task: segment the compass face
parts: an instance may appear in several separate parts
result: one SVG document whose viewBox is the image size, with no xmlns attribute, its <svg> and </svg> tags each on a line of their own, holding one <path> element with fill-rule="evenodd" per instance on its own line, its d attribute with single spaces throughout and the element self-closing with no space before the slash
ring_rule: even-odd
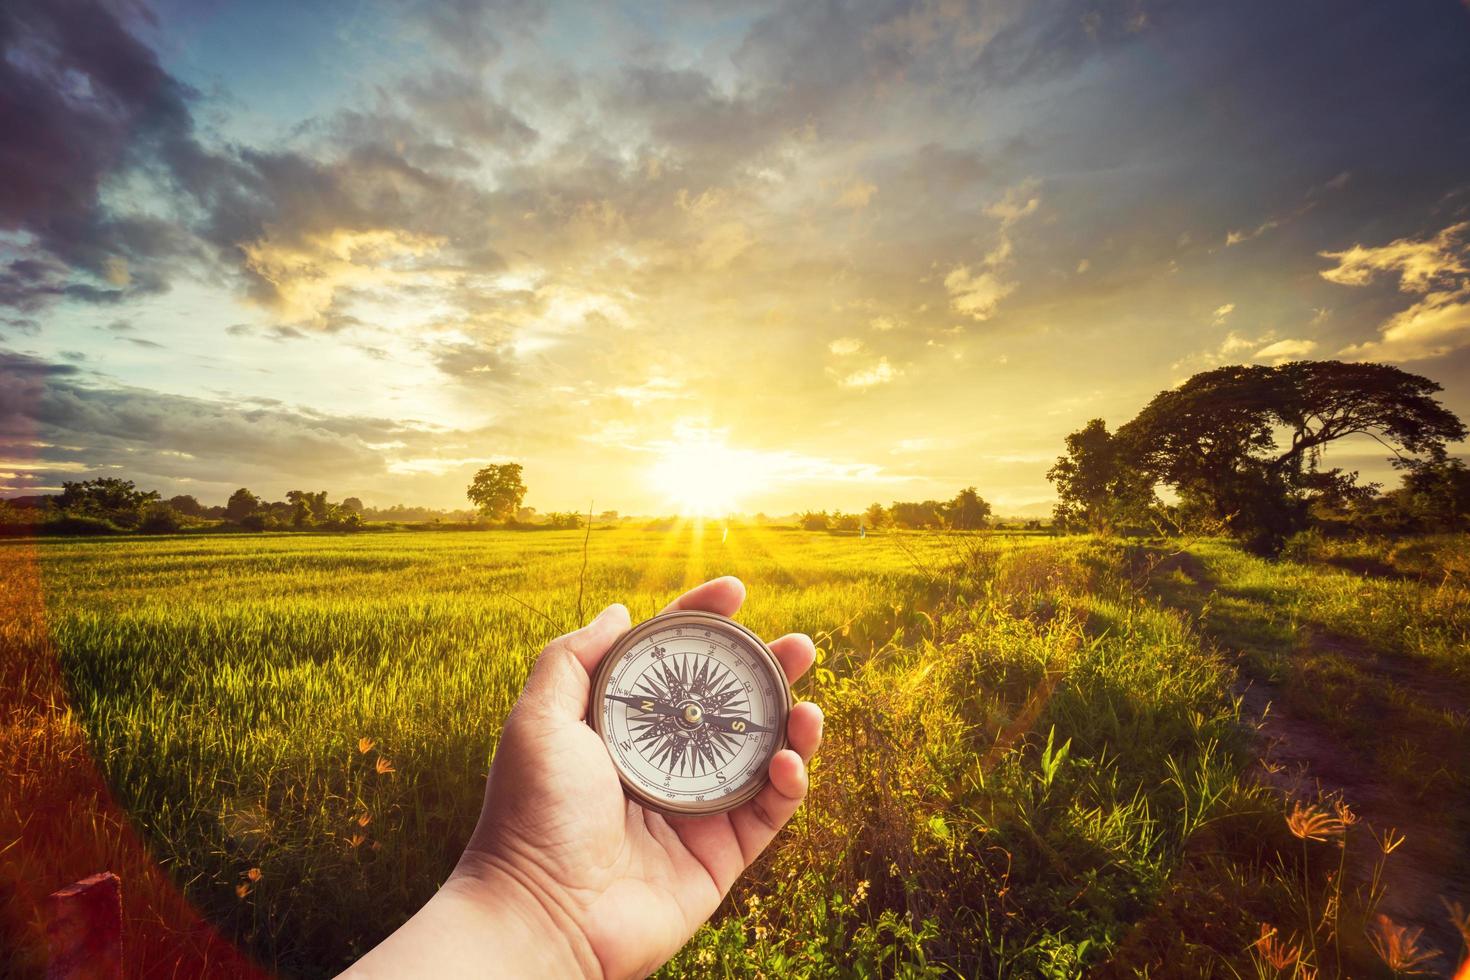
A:
<svg viewBox="0 0 1470 980">
<path fill-rule="evenodd" d="M 588 722 L 603 737 L 627 793 L 646 805 L 670 813 L 711 813 L 727 810 L 752 797 L 765 785 L 770 760 L 786 743 L 786 722 L 792 699 L 782 668 L 760 638 L 733 621 L 711 613 L 682 611 L 655 616 L 624 635 L 604 659 L 593 680 Z"/>
</svg>

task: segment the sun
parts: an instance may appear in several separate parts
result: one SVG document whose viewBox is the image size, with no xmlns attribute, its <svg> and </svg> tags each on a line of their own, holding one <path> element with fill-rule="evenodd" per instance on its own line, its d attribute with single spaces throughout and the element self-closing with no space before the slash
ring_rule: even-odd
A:
<svg viewBox="0 0 1470 980">
<path fill-rule="evenodd" d="M 649 482 L 682 516 L 699 518 L 725 516 L 735 511 L 741 503 L 762 481 L 761 454 L 729 446 L 722 432 L 699 428 L 680 427 L 672 440 L 660 446 L 658 458 L 649 472 Z"/>
</svg>

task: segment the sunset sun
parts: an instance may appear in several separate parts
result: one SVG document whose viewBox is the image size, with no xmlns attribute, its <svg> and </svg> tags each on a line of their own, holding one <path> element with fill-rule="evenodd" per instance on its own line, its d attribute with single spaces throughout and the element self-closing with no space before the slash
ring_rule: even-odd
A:
<svg viewBox="0 0 1470 980">
<path fill-rule="evenodd" d="M 761 454 L 730 447 L 721 432 L 693 428 L 683 428 L 676 432 L 675 438 L 660 447 L 657 461 L 649 472 L 651 488 L 676 509 L 680 515 L 690 517 L 714 517 L 726 515 L 737 509 L 745 499 L 762 481 Z"/>
</svg>

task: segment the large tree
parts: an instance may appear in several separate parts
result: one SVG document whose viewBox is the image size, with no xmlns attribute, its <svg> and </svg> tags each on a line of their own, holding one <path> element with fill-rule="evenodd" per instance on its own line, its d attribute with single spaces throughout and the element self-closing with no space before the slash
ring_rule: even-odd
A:
<svg viewBox="0 0 1470 980">
<path fill-rule="evenodd" d="M 231 521 L 238 523 L 259 510 L 260 506 L 260 499 L 246 488 L 238 488 L 229 498 L 225 508 L 227 518 Z"/>
<path fill-rule="evenodd" d="M 1465 425 L 1433 397 L 1441 386 L 1425 378 L 1387 365 L 1302 361 L 1276 366 L 1232 366 L 1197 374 L 1178 387 L 1158 394 L 1136 417 L 1116 432 L 1126 458 L 1151 479 L 1172 486 L 1186 503 L 1199 505 L 1228 524 L 1258 550 L 1275 551 L 1289 533 L 1305 525 L 1308 504 L 1319 495 L 1345 495 L 1353 493 L 1357 474 L 1319 468 L 1324 447 L 1353 434 L 1373 437 L 1398 456 L 1442 451 L 1445 441 L 1465 438 Z"/>
<path fill-rule="evenodd" d="M 327 491 L 314 492 L 299 490 L 290 490 L 286 496 L 291 509 L 292 523 L 299 528 L 306 528 L 328 520 L 333 516 L 331 512 L 333 506 L 327 503 Z"/>
<path fill-rule="evenodd" d="M 169 499 L 168 504 L 177 513 L 193 517 L 198 517 L 204 515 L 204 508 L 193 495 L 177 495 Z"/>
<path fill-rule="evenodd" d="M 521 479 L 522 467 L 518 463 L 489 464 L 477 472 L 467 490 L 467 498 L 490 520 L 507 521 L 515 515 L 527 491 Z"/>
<path fill-rule="evenodd" d="M 991 505 L 980 497 L 974 487 L 967 487 L 959 492 L 955 498 L 947 504 L 946 513 L 950 527 L 957 529 L 979 529 L 987 527 L 991 513 Z"/>
<path fill-rule="evenodd" d="M 1068 435 L 1065 441 L 1066 452 L 1047 473 L 1047 478 L 1056 485 L 1059 501 L 1054 512 L 1055 523 L 1066 528 L 1085 528 L 1100 534 L 1107 534 L 1126 524 L 1141 521 L 1155 500 L 1152 484 L 1126 455 L 1124 444 L 1109 433 L 1104 419 L 1092 419 L 1081 429 Z"/>
</svg>

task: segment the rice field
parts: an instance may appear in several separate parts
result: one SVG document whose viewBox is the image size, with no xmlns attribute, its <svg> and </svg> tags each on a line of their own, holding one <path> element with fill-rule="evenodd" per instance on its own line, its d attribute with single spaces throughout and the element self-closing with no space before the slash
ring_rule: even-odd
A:
<svg viewBox="0 0 1470 980">
<path fill-rule="evenodd" d="M 1157 556 L 1136 545 L 1039 535 L 842 534 L 687 525 L 675 530 L 232 535 L 0 543 L 7 620 L 0 628 L 0 673 L 7 695 L 0 759 L 17 777 L 0 794 L 0 922 L 12 970 L 34 969 L 42 962 L 32 895 L 93 872 L 100 861 L 135 867 L 125 878 L 133 967 L 178 973 L 324 975 L 346 966 L 416 909 L 448 873 L 473 825 L 497 732 L 542 644 L 618 600 L 639 620 L 704 578 L 734 573 L 750 587 L 741 620 L 764 636 L 804 630 L 817 640 L 820 661 L 796 693 L 822 702 L 829 723 L 808 806 L 668 969 L 669 974 L 1073 976 L 1089 972 L 1254 975 L 1265 954 L 1255 942 L 1269 921 L 1319 970 L 1375 961 L 1364 933 L 1370 906 L 1339 895 L 1336 948 L 1286 918 L 1323 900 L 1330 870 L 1291 833 L 1282 796 L 1251 776 L 1256 744 L 1241 715 L 1234 655 L 1202 610 L 1153 582 Z M 1419 628 L 1425 658 L 1453 657 L 1460 612 Z M 1271 574 L 1233 565 L 1234 549 L 1210 543 L 1223 574 Z M 1334 592 L 1305 590 L 1299 602 L 1328 602 Z"/>
</svg>

